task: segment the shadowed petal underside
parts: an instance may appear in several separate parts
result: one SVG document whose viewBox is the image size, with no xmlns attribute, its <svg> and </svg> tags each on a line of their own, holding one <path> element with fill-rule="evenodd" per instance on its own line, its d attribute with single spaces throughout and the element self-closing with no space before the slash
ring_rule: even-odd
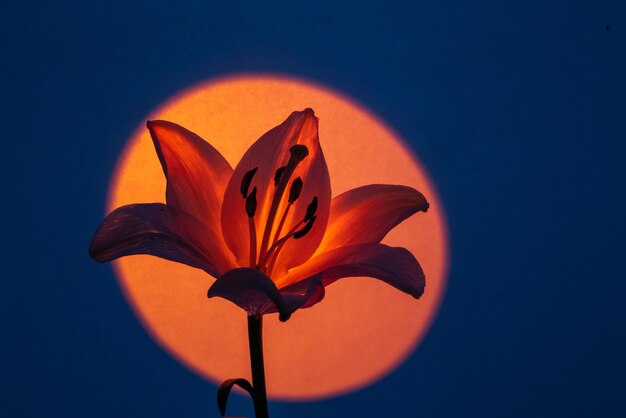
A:
<svg viewBox="0 0 626 418">
<path fill-rule="evenodd" d="M 205 225 L 186 213 L 159 203 L 135 204 L 120 207 L 107 216 L 94 235 L 89 250 L 90 257 L 100 262 L 106 262 L 124 256 L 136 254 L 147 254 L 199 268 L 216 277 L 235 266 L 232 255 L 223 253 L 220 245 L 214 245 L 215 240 L 210 240 L 210 232 Z"/>
<path fill-rule="evenodd" d="M 238 268 L 227 272 L 222 276 L 212 285 L 208 291 L 208 298 L 221 297 L 234 303 L 246 311 L 250 316 L 254 316 L 272 312 L 279 312 L 281 321 L 286 321 L 291 314 L 288 310 L 283 297 L 272 280 L 258 270 L 251 268 Z"/>
<path fill-rule="evenodd" d="M 250 268 L 239 268 L 230 271 L 221 276 L 211 287 L 208 292 L 208 297 L 221 297 L 234 303 L 243 309 L 251 316 L 279 312 L 280 321 L 286 321 L 294 311 L 311 302 L 316 303 L 324 297 L 324 287 L 320 280 L 315 280 L 299 283 L 286 289 L 279 290 L 271 279 L 256 269 Z"/>
<path fill-rule="evenodd" d="M 398 247 L 391 247 L 381 244 L 362 244 L 338 248 L 316 256 L 311 259 L 304 265 L 291 271 L 285 282 L 284 290 L 301 283 L 316 280 L 325 286 L 329 285 L 342 278 L 353 277 L 371 277 L 381 280 L 398 289 L 418 299 L 423 293 L 425 286 L 425 277 L 421 267 L 415 258 L 408 250 Z"/>
</svg>

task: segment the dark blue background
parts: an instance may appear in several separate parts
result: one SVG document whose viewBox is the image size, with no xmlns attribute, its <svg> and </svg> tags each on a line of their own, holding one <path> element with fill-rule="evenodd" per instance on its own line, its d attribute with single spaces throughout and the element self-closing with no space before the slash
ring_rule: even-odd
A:
<svg viewBox="0 0 626 418">
<path fill-rule="evenodd" d="M 26 1 L 3 6 L 1 17 L 1 138 L 2 234 L 0 415 L 4 417 L 216 417 L 215 388 L 178 364 L 150 339 L 128 307 L 109 268 L 87 259 L 88 240 L 101 220 L 110 173 L 126 138 L 151 109 L 175 92 L 201 80 L 231 72 L 268 71 L 286 73 L 322 82 L 367 104 L 406 137 L 429 168 L 448 211 L 452 253 L 449 286 L 441 311 L 425 341 L 404 366 L 370 388 L 331 400 L 305 404 L 271 403 L 272 417 L 462 417 L 626 417 L 626 373 L 624 316 L 626 211 L 624 162 L 626 117 L 626 7 L 625 1 L 438 1 L 386 2 L 347 1 L 285 2 L 273 5 L 239 1 L 175 3 L 110 1 L 98 3 Z M 233 396 L 231 415 L 251 414 L 249 399 Z"/>
</svg>

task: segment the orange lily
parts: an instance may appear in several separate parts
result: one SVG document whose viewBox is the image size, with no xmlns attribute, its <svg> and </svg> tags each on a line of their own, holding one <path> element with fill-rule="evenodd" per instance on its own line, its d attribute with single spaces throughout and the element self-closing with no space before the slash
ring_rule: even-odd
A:
<svg viewBox="0 0 626 418">
<path fill-rule="evenodd" d="M 176 124 L 165 121 L 149 121 L 147 125 L 167 180 L 166 203 L 132 204 L 118 208 L 106 217 L 94 236 L 89 251 L 92 258 L 101 263 L 132 254 L 148 254 L 202 269 L 217 279 L 208 291 L 208 297 L 222 297 L 240 306 L 252 317 L 279 311 L 281 321 L 286 321 L 295 310 L 312 306 L 323 299 L 325 286 L 345 277 L 365 276 L 379 279 L 416 298 L 422 295 L 425 284 L 424 274 L 417 261 L 407 249 L 390 247 L 379 243 L 389 231 L 413 213 L 428 210 L 428 203 L 421 193 L 407 186 L 373 184 L 352 189 L 332 199 L 329 174 L 318 138 L 318 120 L 310 108 L 291 114 L 283 123 L 267 132 L 248 149 L 234 170 L 220 153 L 197 135 Z"/>
</svg>

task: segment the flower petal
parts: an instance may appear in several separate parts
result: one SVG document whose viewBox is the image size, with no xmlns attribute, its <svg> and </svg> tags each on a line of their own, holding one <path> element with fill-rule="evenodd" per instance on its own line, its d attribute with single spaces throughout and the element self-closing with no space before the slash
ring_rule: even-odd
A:
<svg viewBox="0 0 626 418">
<path fill-rule="evenodd" d="M 186 212 L 207 225 L 211 233 L 209 236 L 222 241 L 220 218 L 221 206 L 225 190 L 232 173 L 232 167 L 217 150 L 197 135 L 190 131 L 172 122 L 157 120 L 146 123 L 151 135 L 164 172 L 167 179 L 166 200 L 168 206 Z"/>
<path fill-rule="evenodd" d="M 425 277 L 421 267 L 415 258 L 408 250 L 398 247 L 391 247 L 381 244 L 363 244 L 338 248 L 313 257 L 304 265 L 292 270 L 287 278 L 278 286 L 286 286 L 280 291 L 285 291 L 303 282 L 306 287 L 309 281 L 316 280 L 327 286 L 339 279 L 347 277 L 372 277 L 383 281 L 403 292 L 418 298 L 423 294 L 425 285 Z M 304 306 L 312 306 L 309 302 Z"/>
<path fill-rule="evenodd" d="M 106 262 L 124 256 L 136 254 L 147 254 L 199 268 L 216 277 L 234 266 L 234 259 L 231 254 L 223 252 L 223 248 L 218 245 L 211 245 L 216 241 L 210 239 L 210 232 L 205 225 L 186 213 L 159 203 L 151 204 L 134 204 L 120 207 L 107 216 L 96 232 L 90 245 L 89 253 L 92 258 L 100 262 Z"/>
<path fill-rule="evenodd" d="M 324 288 L 320 280 L 310 280 L 305 283 L 298 283 L 288 289 L 278 290 L 273 281 L 259 270 L 251 268 L 238 268 L 227 272 L 218 279 L 211 287 L 208 292 L 208 297 L 221 297 L 234 303 L 243 309 L 252 316 L 279 312 L 280 321 L 287 321 L 293 312 L 308 303 L 316 303 L 324 297 Z"/>
<path fill-rule="evenodd" d="M 307 280 L 301 281 L 280 289 L 281 293 L 287 302 L 289 308 L 294 310 L 309 307 L 321 301 L 325 295 L 325 289 L 321 279 L 314 277 Z"/>
<path fill-rule="evenodd" d="M 277 170 L 286 165 L 290 157 L 290 149 L 297 144 L 307 146 L 308 154 L 296 167 L 290 178 L 289 183 L 299 177 L 302 181 L 302 190 L 289 212 L 280 235 L 284 235 L 293 227 L 304 218 L 307 206 L 316 196 L 318 200 L 315 225 L 307 235 L 296 241 L 290 239 L 285 244 L 276 263 L 276 268 L 284 271 L 307 260 L 312 255 L 322 239 L 328 218 L 331 194 L 328 170 L 319 142 L 318 133 L 318 122 L 311 108 L 300 112 L 293 112 L 283 123 L 267 132 L 249 148 L 237 166 L 227 187 L 222 208 L 221 222 L 225 240 L 241 265 L 248 265 L 250 241 L 245 203 L 240 191 L 242 181 L 246 173 L 258 167 L 250 187 L 257 187 L 257 210 L 254 218 L 256 229 L 257 241 L 261 248 L 265 229 L 276 187 L 274 181 Z M 278 207 L 271 232 L 269 246 L 271 246 L 281 217 L 286 209 L 289 192 L 287 187 L 281 204 Z"/>
<path fill-rule="evenodd" d="M 317 251 L 317 255 L 336 248 L 352 245 L 368 243 L 379 243 L 389 231 L 410 216 L 419 211 L 427 211 L 429 204 L 421 193 L 411 187 L 392 185 L 373 184 L 350 190 L 334 198 L 331 203 L 330 216 L 325 236 Z"/>
<path fill-rule="evenodd" d="M 280 321 L 286 321 L 291 314 L 288 310 L 283 297 L 271 279 L 256 269 L 250 268 L 238 268 L 229 271 L 222 275 L 208 290 L 208 298 L 221 297 L 234 303 L 246 311 L 248 315 L 253 316 L 274 312 L 280 312 Z"/>
</svg>

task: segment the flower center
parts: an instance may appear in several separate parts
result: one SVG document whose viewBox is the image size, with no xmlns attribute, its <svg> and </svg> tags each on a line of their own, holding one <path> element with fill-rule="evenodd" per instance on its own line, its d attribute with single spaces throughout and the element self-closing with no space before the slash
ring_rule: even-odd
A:
<svg viewBox="0 0 626 418">
<path fill-rule="evenodd" d="M 297 221 L 285 235 L 281 235 L 292 206 L 298 201 L 304 186 L 303 180 L 299 177 L 290 182 L 292 176 L 299 163 L 307 157 L 309 153 L 307 147 L 303 145 L 294 145 L 289 149 L 290 155 L 287 165 L 281 167 L 276 170 L 274 178 L 274 193 L 267 217 L 261 242 L 260 249 L 257 250 L 257 235 L 255 218 L 257 206 L 257 188 L 255 187 L 249 192 L 254 177 L 259 167 L 249 170 L 243 177 L 240 189 L 242 196 L 245 201 L 245 208 L 248 219 L 250 238 L 250 248 L 249 265 L 270 276 L 280 252 L 289 239 L 299 239 L 305 236 L 312 228 L 315 221 L 318 202 L 317 197 L 314 197 L 307 207 L 305 215 L 301 220 Z M 278 210 L 285 197 L 287 200 L 286 205 L 273 236 L 272 233 Z M 289 183 L 289 193 L 285 195 Z"/>
</svg>

